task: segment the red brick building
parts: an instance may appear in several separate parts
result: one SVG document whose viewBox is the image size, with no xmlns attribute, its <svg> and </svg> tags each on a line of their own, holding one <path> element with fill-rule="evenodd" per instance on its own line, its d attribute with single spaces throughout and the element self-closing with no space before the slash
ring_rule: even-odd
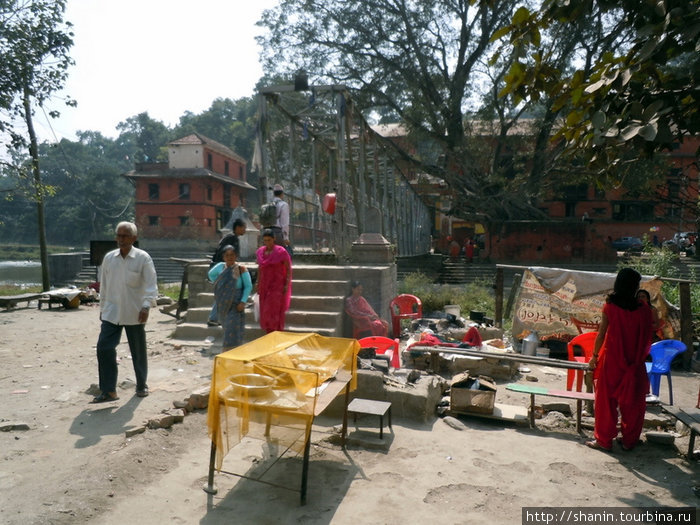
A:
<svg viewBox="0 0 700 525">
<path fill-rule="evenodd" d="M 696 222 L 700 217 L 697 203 L 700 195 L 697 151 L 700 145 L 700 137 L 694 136 L 686 139 L 671 150 L 659 154 L 667 166 L 658 168 L 656 195 L 636 198 L 630 195 L 624 183 L 615 189 L 601 190 L 592 183 L 575 184 L 564 188 L 555 195 L 545 196 L 538 206 L 550 218 L 542 221 L 522 221 L 494 222 L 485 226 L 487 230 L 484 239 L 487 248 L 480 255 L 495 261 L 597 261 L 614 259 L 616 255 L 609 245 L 609 240 L 630 236 L 662 241 L 671 238 L 676 232 L 697 230 Z M 434 237 L 438 240 L 436 250 L 446 252 L 448 236 L 454 237 L 461 245 L 465 239 L 481 232 L 482 225 L 462 220 L 458 217 L 448 215 L 455 197 L 444 182 L 414 171 L 412 167 L 407 167 L 407 175 L 417 192 L 426 198 L 435 211 Z M 396 125 L 375 126 L 375 131 L 395 142 L 408 151 L 424 157 L 430 146 L 409 143 L 404 126 Z M 509 130 L 503 155 L 511 155 L 520 150 L 526 151 L 533 132 L 527 120 Z M 497 139 L 497 128 L 485 122 L 472 123 L 472 138 L 494 148 Z M 482 169 L 491 169 L 487 163 Z"/>
<path fill-rule="evenodd" d="M 138 163 L 134 170 L 124 174 L 135 184 L 135 213 L 140 239 L 192 239 L 200 241 L 218 241 L 221 229 L 229 219 L 234 208 L 245 205 L 247 192 L 256 188 L 247 183 L 246 161 L 227 147 L 198 133 L 195 133 L 168 143 L 168 163 Z"/>
</svg>

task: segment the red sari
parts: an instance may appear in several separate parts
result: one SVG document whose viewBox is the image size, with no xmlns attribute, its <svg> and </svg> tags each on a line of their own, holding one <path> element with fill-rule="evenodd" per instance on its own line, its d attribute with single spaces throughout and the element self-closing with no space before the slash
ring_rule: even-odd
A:
<svg viewBox="0 0 700 525">
<path fill-rule="evenodd" d="M 622 443 L 625 448 L 633 448 L 638 442 L 643 426 L 649 382 L 645 365 L 645 360 L 650 350 L 653 328 L 651 308 L 643 304 L 633 311 L 626 310 L 612 303 L 606 303 L 602 311 L 608 320 L 608 326 L 595 373 L 595 422 L 594 437 L 603 448 L 611 448 L 613 440 L 617 435 L 618 408 L 620 414 L 622 438 Z"/>
<path fill-rule="evenodd" d="M 271 252 L 267 254 L 267 246 L 262 246 L 257 250 L 256 255 L 258 266 L 258 289 L 260 309 L 260 326 L 267 333 L 279 330 L 284 330 L 286 312 L 289 308 L 291 297 L 291 259 L 286 249 L 275 244 Z M 288 283 L 286 291 L 284 287 Z"/>
<path fill-rule="evenodd" d="M 353 320 L 354 332 L 357 337 L 380 336 L 386 337 L 388 333 L 388 323 L 379 317 L 364 297 L 352 295 L 345 299 L 345 310 L 348 315 Z"/>
</svg>

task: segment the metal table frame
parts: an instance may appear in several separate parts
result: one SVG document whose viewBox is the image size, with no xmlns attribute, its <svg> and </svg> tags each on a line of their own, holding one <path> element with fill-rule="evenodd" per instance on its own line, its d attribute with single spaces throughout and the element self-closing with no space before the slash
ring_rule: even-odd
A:
<svg viewBox="0 0 700 525">
<path fill-rule="evenodd" d="M 303 454 L 300 493 L 300 504 L 305 506 L 307 493 L 309 459 L 312 427 L 315 417 L 321 414 L 337 396 L 340 392 L 345 391 L 343 414 L 343 420 L 341 436 L 341 445 L 345 447 L 350 389 L 350 383 L 352 379 L 352 373 L 345 371 L 340 371 L 337 375 L 317 397 L 313 415 L 299 415 L 299 417 L 307 420 L 304 436 L 305 441 Z M 219 491 L 214 484 L 214 473 L 216 469 L 221 473 L 235 476 L 289 490 L 296 490 L 291 488 L 264 481 L 260 479 L 284 456 L 291 446 L 286 449 L 260 476 L 256 478 L 215 468 L 215 464 L 217 448 L 215 440 L 212 439 L 207 483 L 203 488 L 208 494 L 215 494 Z M 267 417 L 266 436 L 269 435 L 269 429 L 272 412 L 268 410 Z M 291 410 L 284 415 L 294 416 L 295 412 Z M 264 405 L 256 408 L 264 410 Z M 279 412 L 279 408 L 274 409 Z"/>
</svg>

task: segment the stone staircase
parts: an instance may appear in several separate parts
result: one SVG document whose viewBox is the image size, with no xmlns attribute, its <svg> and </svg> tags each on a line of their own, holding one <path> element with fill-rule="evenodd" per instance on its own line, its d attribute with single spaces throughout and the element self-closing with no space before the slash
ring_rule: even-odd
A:
<svg viewBox="0 0 700 525">
<path fill-rule="evenodd" d="M 340 266 L 296 265 L 293 268 L 292 297 L 290 308 L 286 316 L 285 330 L 295 332 L 314 332 L 327 336 L 343 336 L 343 301 L 348 289 L 349 276 L 348 267 Z M 214 301 L 213 287 L 207 283 L 207 290 L 188 298 L 188 309 L 184 317 L 184 321 L 178 324 L 174 335 L 175 339 L 184 339 L 203 340 L 211 336 L 220 342 L 222 335 L 222 328 L 218 326 L 214 327 L 207 326 L 208 317 Z M 245 342 L 264 335 L 253 315 L 252 308 L 246 310 Z M 245 263 L 248 269 L 254 272 L 258 269 L 255 264 Z"/>
</svg>

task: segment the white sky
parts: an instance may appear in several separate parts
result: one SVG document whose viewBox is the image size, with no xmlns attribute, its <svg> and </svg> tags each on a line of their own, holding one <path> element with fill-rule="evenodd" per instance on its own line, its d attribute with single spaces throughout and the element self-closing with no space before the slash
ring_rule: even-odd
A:
<svg viewBox="0 0 700 525">
<path fill-rule="evenodd" d="M 255 25 L 264 8 L 273 7 L 275 0 L 68 0 L 65 19 L 73 23 L 74 45 L 70 52 L 76 63 L 70 70 L 65 92 L 78 102 L 77 108 L 67 107 L 57 96 L 46 107 L 61 111 L 61 118 L 51 120 L 51 129 L 41 111 L 37 113 L 37 131 L 41 139 L 52 142 L 64 138 L 75 140 L 75 131 L 99 131 L 106 136 L 114 138 L 118 135 L 116 124 L 142 112 L 148 112 L 149 116 L 170 126 L 176 125 L 184 111 L 199 113 L 208 108 L 215 98 L 239 98 L 253 95 L 255 84 L 262 75 L 258 47 L 253 37 L 263 31 Z"/>
</svg>

